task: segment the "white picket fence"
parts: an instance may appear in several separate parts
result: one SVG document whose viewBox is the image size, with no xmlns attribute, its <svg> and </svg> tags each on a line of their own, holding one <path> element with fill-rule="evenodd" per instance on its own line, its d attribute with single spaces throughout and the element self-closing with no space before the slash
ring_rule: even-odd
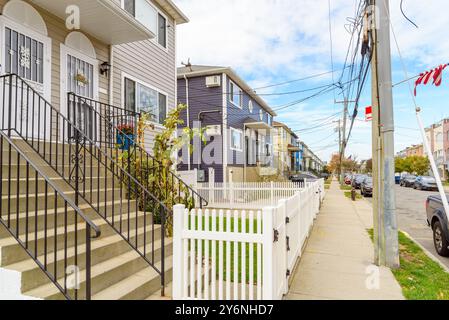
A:
<svg viewBox="0 0 449 320">
<path fill-rule="evenodd" d="M 243 209 L 260 209 L 265 206 L 275 206 L 280 199 L 286 199 L 292 196 L 299 191 L 305 188 L 309 183 L 277 182 L 259 183 L 237 183 L 233 182 L 225 183 L 200 183 L 196 184 L 196 189 L 199 195 L 209 202 L 209 207 L 218 208 Z"/>
<path fill-rule="evenodd" d="M 324 181 L 321 180 L 310 184 L 296 193 L 288 199 L 279 201 L 275 207 L 266 207 L 259 211 L 195 209 L 189 212 L 183 205 L 176 205 L 174 211 L 173 268 L 173 298 L 177 300 L 280 300 L 288 291 L 288 282 L 293 270 L 299 259 L 324 196 Z"/>
</svg>

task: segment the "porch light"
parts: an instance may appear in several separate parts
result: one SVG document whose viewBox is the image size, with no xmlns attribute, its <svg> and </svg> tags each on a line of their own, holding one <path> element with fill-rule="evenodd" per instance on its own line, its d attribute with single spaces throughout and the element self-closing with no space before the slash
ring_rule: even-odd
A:
<svg viewBox="0 0 449 320">
<path fill-rule="evenodd" d="M 107 62 L 103 62 L 100 66 L 100 71 L 101 75 L 105 75 L 108 76 L 108 74 L 111 68 L 111 64 L 110 64 Z"/>
</svg>

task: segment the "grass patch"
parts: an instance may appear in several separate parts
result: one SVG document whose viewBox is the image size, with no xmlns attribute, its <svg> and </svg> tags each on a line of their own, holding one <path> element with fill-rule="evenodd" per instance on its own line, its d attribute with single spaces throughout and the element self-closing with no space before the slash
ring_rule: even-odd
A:
<svg viewBox="0 0 449 320">
<path fill-rule="evenodd" d="M 216 266 L 215 275 L 217 280 L 219 277 L 219 264 L 222 259 L 223 267 L 223 281 L 234 281 L 235 274 L 238 278 L 238 283 L 250 283 L 250 257 L 252 254 L 253 260 L 253 265 L 254 275 L 253 284 L 256 284 L 258 272 L 257 257 L 258 244 L 251 245 L 247 243 L 238 243 L 223 241 L 223 251 L 224 255 L 220 259 L 220 243 L 218 240 L 215 247 Z M 257 219 L 254 219 L 254 229 L 250 232 L 250 221 L 248 217 L 245 222 L 245 228 L 243 228 L 242 219 L 238 217 L 237 224 L 237 230 L 235 230 L 235 220 L 232 216 L 229 225 L 231 232 L 258 233 L 257 232 Z M 197 240 L 195 243 L 195 251 L 198 252 L 199 245 L 200 241 L 202 245 L 202 256 L 205 260 L 205 250 L 206 240 Z M 203 215 L 202 222 L 203 230 L 212 230 L 212 224 L 214 224 L 212 216 L 209 219 L 209 227 L 205 229 L 205 218 Z M 211 259 L 213 251 L 213 246 L 211 241 L 209 241 L 209 265 L 211 266 Z M 230 251 L 230 275 L 227 271 L 227 251 Z M 223 221 L 223 230 L 228 230 L 228 221 L 225 214 Z M 234 248 L 237 249 L 238 262 L 236 267 L 234 264 Z M 215 221 L 215 230 L 220 230 L 220 219 L 217 217 Z M 195 217 L 195 228 L 198 228 L 198 217 Z M 242 282 L 243 275 L 242 270 L 245 269 L 245 280 Z M 189 218 L 189 229 L 192 225 L 190 215 Z M 189 252 L 193 242 L 190 242 L 189 246 Z M 241 253 L 245 247 L 245 256 Z"/>
<path fill-rule="evenodd" d="M 342 190 L 348 190 L 346 191 L 350 190 L 348 191 L 352 190 L 352 186 L 345 185 L 341 185 L 340 188 Z"/>
<path fill-rule="evenodd" d="M 330 189 L 330 185 L 325 185 L 325 190 L 329 190 Z"/>
<path fill-rule="evenodd" d="M 344 193 L 346 197 L 351 199 L 351 192 L 349 191 Z M 359 200 L 363 198 L 359 193 L 356 193 L 356 200 Z"/>
<path fill-rule="evenodd" d="M 403 233 L 399 231 L 399 246 L 401 267 L 397 270 L 391 270 L 402 288 L 404 296 L 408 300 L 449 300 L 449 274 L 436 262 L 429 258 L 421 248 L 412 240 Z M 373 240 L 373 230 L 367 230 Z"/>
</svg>

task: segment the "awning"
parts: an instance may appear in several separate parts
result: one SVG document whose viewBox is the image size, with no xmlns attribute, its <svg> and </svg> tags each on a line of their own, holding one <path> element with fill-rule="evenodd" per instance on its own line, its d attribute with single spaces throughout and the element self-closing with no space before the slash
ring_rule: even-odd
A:
<svg viewBox="0 0 449 320">
<path fill-rule="evenodd" d="M 57 16 L 65 21 L 67 19 L 66 8 L 71 5 L 79 7 L 80 11 L 81 31 L 82 31 L 109 45 L 115 45 L 151 39 L 155 37 L 153 33 L 120 7 L 120 5 L 110 0 L 31 0 L 32 2 L 53 14 Z"/>
<path fill-rule="evenodd" d="M 291 145 L 289 145 L 288 148 L 289 151 L 292 152 L 298 152 L 302 150 L 299 148 L 299 147 Z"/>
<path fill-rule="evenodd" d="M 254 120 L 248 120 L 248 121 L 244 123 L 246 128 L 257 130 L 270 130 L 273 128 L 267 124 L 268 123 L 262 122 L 254 122 Z"/>
</svg>

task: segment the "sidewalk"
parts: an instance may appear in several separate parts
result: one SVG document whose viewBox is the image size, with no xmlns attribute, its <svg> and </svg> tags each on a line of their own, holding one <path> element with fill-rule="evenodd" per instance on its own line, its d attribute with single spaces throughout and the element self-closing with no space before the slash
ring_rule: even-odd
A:
<svg viewBox="0 0 449 320">
<path fill-rule="evenodd" d="M 337 182 L 333 182 L 325 200 L 300 263 L 294 274 L 287 300 L 304 300 L 308 299 L 319 300 L 333 299 L 338 300 L 404 300 L 401 290 L 392 273 L 388 268 L 380 268 L 380 274 L 379 289 L 368 290 L 366 283 L 372 271 L 366 269 L 372 265 L 374 250 L 372 242 L 366 230 L 372 227 L 372 210 L 368 202 L 361 200 L 354 202 L 344 196 Z"/>
</svg>

